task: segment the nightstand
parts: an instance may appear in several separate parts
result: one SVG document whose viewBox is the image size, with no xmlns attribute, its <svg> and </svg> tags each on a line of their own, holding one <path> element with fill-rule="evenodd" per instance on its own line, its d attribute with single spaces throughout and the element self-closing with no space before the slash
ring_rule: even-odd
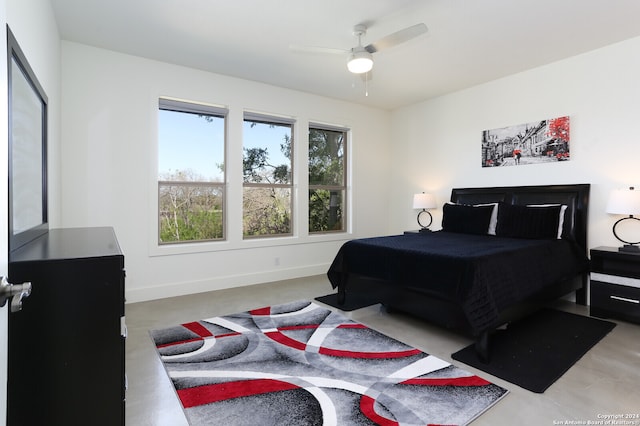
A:
<svg viewBox="0 0 640 426">
<path fill-rule="evenodd" d="M 621 252 L 615 247 L 598 247 L 590 250 L 591 258 L 590 289 L 590 314 L 597 317 L 612 318 L 617 318 L 633 322 L 640 323 L 640 254 Z"/>
</svg>

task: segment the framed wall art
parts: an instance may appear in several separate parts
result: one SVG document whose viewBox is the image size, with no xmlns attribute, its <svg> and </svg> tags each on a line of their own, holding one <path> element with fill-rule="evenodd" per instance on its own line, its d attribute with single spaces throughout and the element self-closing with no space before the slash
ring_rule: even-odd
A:
<svg viewBox="0 0 640 426">
<path fill-rule="evenodd" d="M 570 161 L 570 116 L 555 118 L 496 129 L 482 131 L 482 146 L 481 157 L 482 167 L 518 166 L 553 162 L 556 163 Z"/>
</svg>

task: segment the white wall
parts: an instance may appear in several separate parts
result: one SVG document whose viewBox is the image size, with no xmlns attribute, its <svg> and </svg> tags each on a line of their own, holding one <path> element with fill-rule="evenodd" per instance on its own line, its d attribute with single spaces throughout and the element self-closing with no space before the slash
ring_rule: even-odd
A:
<svg viewBox="0 0 640 426">
<path fill-rule="evenodd" d="M 396 146 L 393 152 L 393 187 L 399 189 L 389 195 L 391 203 L 390 228 L 393 232 L 417 228 L 415 211 L 411 210 L 411 197 L 414 192 L 433 191 L 440 204 L 447 201 L 452 187 L 579 183 L 592 184 L 589 223 L 590 247 L 601 245 L 622 245 L 612 236 L 611 227 L 618 217 L 605 214 L 605 207 L 610 189 L 635 185 L 640 187 L 640 37 L 532 70 L 394 111 L 392 121 L 392 133 L 396 139 L 405 142 Z M 481 131 L 565 115 L 571 116 L 571 158 L 570 162 L 491 168 L 481 168 Z M 434 224 L 440 225 L 441 213 L 441 209 L 434 212 Z M 639 231 L 636 235 L 625 235 L 640 241 Z"/>
<path fill-rule="evenodd" d="M 390 113 L 321 97 L 121 54 L 80 44 L 63 41 L 62 46 L 62 190 L 61 205 L 63 226 L 113 226 L 123 249 L 127 271 L 126 292 L 128 302 L 325 273 L 340 245 L 347 238 L 382 234 L 386 231 L 388 212 L 390 137 Z M 353 196 L 350 206 L 353 210 L 352 234 L 336 236 L 308 236 L 304 219 L 292 238 L 242 241 L 240 220 L 231 220 L 226 242 L 197 245 L 192 253 L 178 248 L 158 248 L 156 244 L 156 178 L 157 103 L 159 95 L 229 106 L 230 110 L 228 132 L 228 215 L 233 218 L 241 217 L 242 113 L 244 109 L 296 117 L 298 123 L 296 137 L 303 142 L 307 136 L 302 131 L 310 120 L 349 126 L 353 136 L 350 152 Z M 297 149 L 295 168 L 299 198 L 307 195 L 304 177 L 305 149 Z M 299 203 L 298 215 L 304 218 L 304 203 Z"/>
<path fill-rule="evenodd" d="M 7 0 L 7 22 L 48 98 L 48 157 L 49 171 L 48 176 L 49 194 L 49 220 L 51 228 L 59 226 L 60 220 L 60 176 L 59 172 L 60 156 L 60 79 L 61 43 L 54 14 L 49 0 Z M 6 31 L 3 25 L 2 31 Z"/>
</svg>

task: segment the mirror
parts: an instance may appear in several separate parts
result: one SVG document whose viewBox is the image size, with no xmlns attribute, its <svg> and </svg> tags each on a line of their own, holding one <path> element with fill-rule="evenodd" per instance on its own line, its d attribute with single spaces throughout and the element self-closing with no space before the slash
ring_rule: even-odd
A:
<svg viewBox="0 0 640 426">
<path fill-rule="evenodd" d="M 43 90 L 11 31 L 7 25 L 8 68 L 9 126 L 9 248 L 10 252 L 48 232 L 47 195 L 47 97 Z"/>
</svg>

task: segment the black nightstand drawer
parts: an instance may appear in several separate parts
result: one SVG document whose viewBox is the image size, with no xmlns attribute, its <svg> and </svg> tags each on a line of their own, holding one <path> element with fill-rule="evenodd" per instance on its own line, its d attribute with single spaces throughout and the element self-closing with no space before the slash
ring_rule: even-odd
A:
<svg viewBox="0 0 640 426">
<path fill-rule="evenodd" d="M 634 254 L 631 258 L 634 261 L 629 261 L 629 256 L 618 255 L 617 253 L 615 257 L 592 255 L 591 268 L 592 271 L 597 272 L 628 277 L 640 278 L 640 270 L 638 262 L 640 260 L 640 256 Z"/>
<path fill-rule="evenodd" d="M 591 298 L 591 305 L 590 314 L 593 316 L 606 317 L 614 317 L 623 319 L 634 322 L 640 322 L 640 288 L 627 285 L 614 284 L 598 281 L 594 281 L 593 276 L 590 284 Z"/>
</svg>

